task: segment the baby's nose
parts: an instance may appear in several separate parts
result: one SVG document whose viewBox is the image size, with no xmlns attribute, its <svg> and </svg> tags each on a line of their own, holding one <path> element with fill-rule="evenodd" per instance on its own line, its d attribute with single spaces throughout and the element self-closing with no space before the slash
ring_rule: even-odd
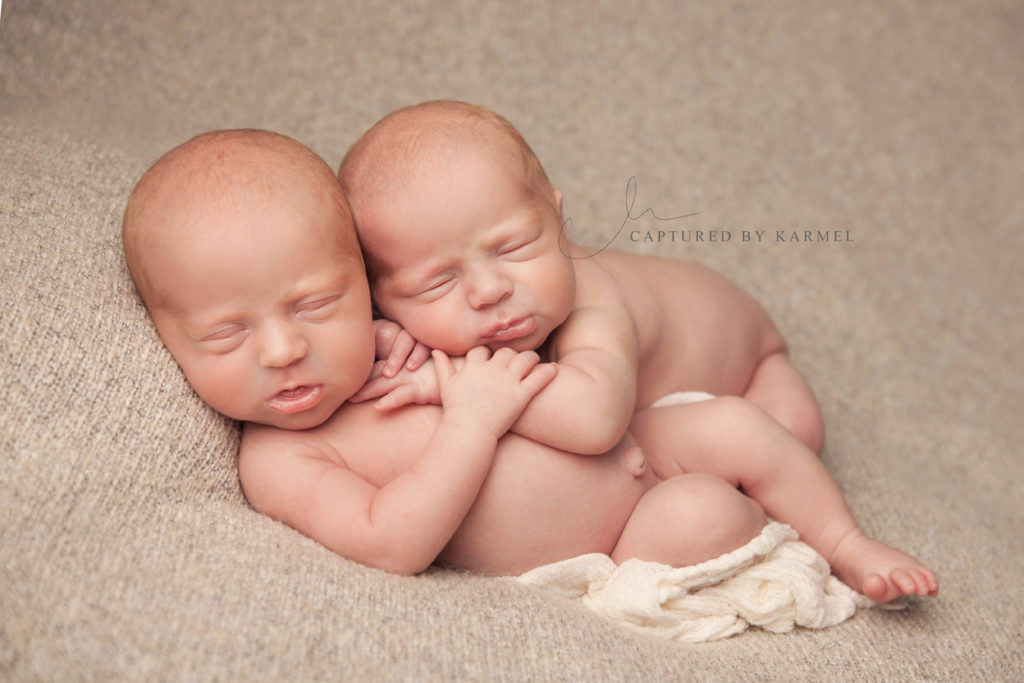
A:
<svg viewBox="0 0 1024 683">
<path fill-rule="evenodd" d="M 467 295 L 470 305 L 474 308 L 481 308 L 493 305 L 501 301 L 511 293 L 513 288 L 511 279 L 497 268 L 484 266 L 476 268 L 463 275 L 466 281 Z"/>
<path fill-rule="evenodd" d="M 260 362 L 264 367 L 286 367 L 304 358 L 308 350 L 306 340 L 287 324 L 272 324 L 267 326 L 261 331 Z"/>
</svg>

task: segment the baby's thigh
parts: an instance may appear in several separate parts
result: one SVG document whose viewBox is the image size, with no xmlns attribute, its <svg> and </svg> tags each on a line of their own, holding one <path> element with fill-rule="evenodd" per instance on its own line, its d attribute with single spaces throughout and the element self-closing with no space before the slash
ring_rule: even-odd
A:
<svg viewBox="0 0 1024 683">
<path fill-rule="evenodd" d="M 663 480 L 685 473 L 703 473 L 713 475 L 737 487 L 760 447 L 780 429 L 763 410 L 744 399 L 732 396 L 721 396 L 693 403 L 651 408 L 640 411 L 633 416 L 629 430 L 640 445 L 652 470 Z"/>
<path fill-rule="evenodd" d="M 824 442 L 825 432 L 823 418 L 814 392 L 806 378 L 795 368 L 786 354 L 781 352 L 763 359 L 757 367 L 749 386 L 743 396 L 756 405 L 789 430 L 815 453 L 820 453 Z"/>
<path fill-rule="evenodd" d="M 712 559 L 743 546 L 758 534 L 766 524 L 765 514 L 760 505 L 723 480 L 707 474 L 682 474 L 663 481 L 646 493 L 636 507 L 610 557 L 617 563 L 636 558 L 677 567 L 689 566 Z"/>
</svg>

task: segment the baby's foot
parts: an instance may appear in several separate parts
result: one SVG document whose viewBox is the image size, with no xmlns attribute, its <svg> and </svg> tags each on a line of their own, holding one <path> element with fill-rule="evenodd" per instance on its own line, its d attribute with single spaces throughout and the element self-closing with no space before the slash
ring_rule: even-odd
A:
<svg viewBox="0 0 1024 683">
<path fill-rule="evenodd" d="M 833 570 L 844 583 L 876 602 L 882 603 L 891 601 L 904 595 L 934 596 L 938 595 L 938 581 L 933 572 L 909 555 L 865 535 L 858 529 L 846 536 L 837 547 L 832 563 Z"/>
</svg>

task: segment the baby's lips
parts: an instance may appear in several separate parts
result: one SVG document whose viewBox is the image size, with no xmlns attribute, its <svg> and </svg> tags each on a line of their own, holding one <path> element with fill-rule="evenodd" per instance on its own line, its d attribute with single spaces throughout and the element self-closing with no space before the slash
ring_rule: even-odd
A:
<svg viewBox="0 0 1024 683">
<path fill-rule="evenodd" d="M 509 341 L 521 338 L 532 334 L 536 327 L 536 319 L 532 316 L 526 316 L 524 317 L 492 328 L 485 334 L 484 339 L 491 343 Z"/>
<path fill-rule="evenodd" d="M 291 414 L 311 409 L 319 403 L 323 396 L 323 390 L 322 386 L 301 385 L 296 387 L 285 389 L 274 395 L 268 402 L 268 406 L 275 411 L 285 414 Z"/>
</svg>

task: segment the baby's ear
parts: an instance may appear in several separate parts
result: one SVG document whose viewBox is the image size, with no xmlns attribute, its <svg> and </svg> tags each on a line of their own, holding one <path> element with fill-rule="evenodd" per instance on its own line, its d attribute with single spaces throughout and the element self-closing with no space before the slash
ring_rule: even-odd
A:
<svg viewBox="0 0 1024 683">
<path fill-rule="evenodd" d="M 562 212 L 562 195 L 561 191 L 557 189 L 552 189 L 552 196 L 556 207 L 560 215 Z"/>
</svg>

